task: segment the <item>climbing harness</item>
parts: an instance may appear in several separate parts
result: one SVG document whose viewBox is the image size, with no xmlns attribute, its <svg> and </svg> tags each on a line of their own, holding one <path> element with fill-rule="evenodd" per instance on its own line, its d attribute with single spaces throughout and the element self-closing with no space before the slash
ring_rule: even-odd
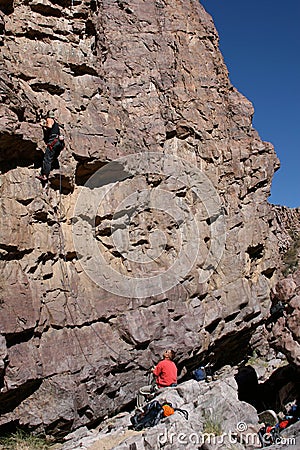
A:
<svg viewBox="0 0 300 450">
<path fill-rule="evenodd" d="M 52 142 L 48 143 L 48 147 L 49 147 L 52 152 L 53 150 L 53 148 L 58 141 L 59 143 L 59 139 L 57 136 Z"/>
</svg>

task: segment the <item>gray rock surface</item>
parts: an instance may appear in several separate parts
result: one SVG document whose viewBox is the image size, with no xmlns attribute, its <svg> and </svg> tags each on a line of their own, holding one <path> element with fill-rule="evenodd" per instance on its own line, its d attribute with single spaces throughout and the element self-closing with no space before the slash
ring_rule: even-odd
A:
<svg viewBox="0 0 300 450">
<path fill-rule="evenodd" d="M 300 329 L 299 325 L 300 321 L 300 272 L 299 270 L 287 278 L 284 278 L 276 284 L 273 295 L 273 311 L 275 311 L 271 316 L 267 328 L 269 332 L 268 337 L 270 344 L 278 350 L 284 353 L 290 363 L 299 368 L 300 368 Z"/>
<path fill-rule="evenodd" d="M 189 419 L 187 420 L 178 412 L 164 419 L 155 427 L 137 432 L 132 429 L 130 420 L 131 414 L 123 413 L 102 422 L 96 431 L 83 428 L 67 436 L 60 450 L 77 450 L 81 449 L 98 450 L 125 450 L 134 448 L 138 450 L 155 449 L 188 449 L 217 450 L 225 448 L 239 450 L 253 450 L 261 447 L 257 432 L 261 427 L 256 411 L 251 405 L 238 400 L 236 383 L 234 378 L 222 377 L 222 379 L 209 383 L 191 380 L 182 384 L 176 388 L 167 389 L 155 398 L 162 403 L 167 400 L 177 407 L 183 408 L 189 412 Z M 298 448 L 297 443 L 299 439 L 299 422 L 280 433 L 280 442 L 267 448 L 293 448 Z"/>
<path fill-rule="evenodd" d="M 259 429 L 257 413 L 254 408 L 246 403 L 237 401 L 237 386 L 233 378 L 222 380 L 211 383 L 199 383 L 194 380 L 187 381 L 176 388 L 166 389 L 155 398 L 160 402 L 169 401 L 176 407 L 184 409 L 190 414 L 188 420 L 179 412 L 162 420 L 158 425 L 150 429 L 137 432 L 131 429 L 130 414 L 124 414 L 108 420 L 101 424 L 97 435 L 93 432 L 83 431 L 84 436 L 72 435 L 66 437 L 67 442 L 62 446 L 62 450 L 85 448 L 93 450 L 116 449 L 127 449 L 134 445 L 140 450 L 150 448 L 156 449 L 160 448 L 169 449 L 174 448 L 179 449 L 183 448 L 194 449 L 206 441 L 215 449 L 219 448 L 230 439 L 237 441 L 249 427 L 256 436 L 255 430 Z M 237 443 L 238 448 L 245 448 Z M 218 435 L 214 435 L 217 429 Z"/>
<path fill-rule="evenodd" d="M 158 358 L 165 346 L 176 346 L 178 366 L 192 370 L 205 356 L 220 366 L 242 359 L 255 328 L 262 324 L 269 312 L 271 288 L 276 284 L 279 255 L 276 216 L 267 200 L 273 173 L 280 166 L 272 145 L 262 141 L 252 126 L 253 106 L 229 81 L 228 72 L 218 47 L 218 36 L 211 19 L 197 0 L 148 1 L 78 0 L 72 2 L 48 0 L 18 0 L 0 3 L 1 64 L 0 98 L 0 206 L 1 210 L 0 313 L 0 427 L 15 423 L 60 436 L 130 405 L 135 391 L 145 382 L 144 373 Z M 64 126 L 66 146 L 59 159 L 60 169 L 51 173 L 49 187 L 45 189 L 35 177 L 42 160 L 44 147 L 40 119 L 51 108 Z M 84 187 L 85 183 L 99 168 L 101 174 Z"/>
</svg>

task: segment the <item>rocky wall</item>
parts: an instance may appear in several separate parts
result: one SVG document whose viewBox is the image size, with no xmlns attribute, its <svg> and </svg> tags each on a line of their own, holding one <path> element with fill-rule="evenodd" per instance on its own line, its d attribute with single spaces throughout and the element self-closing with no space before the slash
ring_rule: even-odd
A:
<svg viewBox="0 0 300 450">
<path fill-rule="evenodd" d="M 252 334 L 268 313 L 270 305 L 270 289 L 275 282 L 278 256 L 274 214 L 267 201 L 273 174 L 279 164 L 272 145 L 262 141 L 252 126 L 253 105 L 230 84 L 227 70 L 218 47 L 218 36 L 210 17 L 197 0 L 94 0 L 90 1 L 17 0 L 1 3 L 0 161 L 1 177 L 0 345 L 1 421 L 3 428 L 15 423 L 59 434 L 93 422 L 132 403 L 136 389 L 145 383 L 145 373 L 166 346 L 176 346 L 178 367 L 191 367 L 207 356 L 218 366 L 243 356 Z M 51 172 L 49 187 L 43 187 L 36 177 L 42 161 L 44 146 L 40 120 L 50 109 L 55 111 L 58 120 L 64 127 L 66 146 L 59 158 L 59 168 Z"/>
</svg>

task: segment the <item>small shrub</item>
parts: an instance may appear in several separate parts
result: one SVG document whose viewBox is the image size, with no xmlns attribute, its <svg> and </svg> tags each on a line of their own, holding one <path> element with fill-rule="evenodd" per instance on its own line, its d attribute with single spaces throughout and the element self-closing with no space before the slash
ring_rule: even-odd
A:
<svg viewBox="0 0 300 450">
<path fill-rule="evenodd" d="M 51 444 L 44 438 L 32 435 L 21 430 L 17 430 L 16 432 L 9 435 L 3 436 L 5 437 L 0 437 L 0 450 L 48 450 L 51 448 Z"/>
<path fill-rule="evenodd" d="M 255 350 L 254 350 L 251 357 L 250 355 L 247 361 L 246 366 L 252 366 L 254 365 L 262 367 L 268 367 L 268 362 L 264 360 L 258 356 Z"/>
<path fill-rule="evenodd" d="M 222 428 L 221 423 L 218 417 L 214 416 L 213 415 L 212 413 L 208 414 L 209 413 L 205 413 L 204 416 L 203 433 L 208 434 L 212 434 L 218 436 L 222 435 Z"/>
</svg>

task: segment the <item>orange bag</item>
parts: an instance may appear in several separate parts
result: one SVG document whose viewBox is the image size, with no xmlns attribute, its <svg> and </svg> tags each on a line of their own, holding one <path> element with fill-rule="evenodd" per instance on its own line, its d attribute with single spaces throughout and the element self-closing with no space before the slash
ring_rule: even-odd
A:
<svg viewBox="0 0 300 450">
<path fill-rule="evenodd" d="M 164 404 L 163 406 L 162 404 L 162 407 L 164 411 L 164 416 L 167 417 L 174 414 L 175 411 L 173 407 L 168 404 Z"/>
</svg>

